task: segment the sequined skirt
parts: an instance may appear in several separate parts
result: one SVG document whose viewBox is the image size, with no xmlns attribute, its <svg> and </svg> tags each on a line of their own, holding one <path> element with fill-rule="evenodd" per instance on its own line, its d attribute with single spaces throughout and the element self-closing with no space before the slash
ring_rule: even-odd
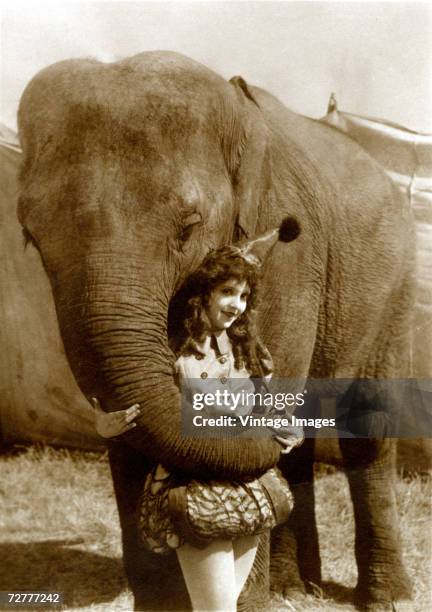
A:
<svg viewBox="0 0 432 612">
<path fill-rule="evenodd" d="M 197 547 L 205 547 L 214 539 L 234 539 L 247 535 L 256 535 L 285 521 L 288 517 L 293 505 L 293 498 L 286 482 L 276 468 L 271 469 L 261 477 L 248 482 L 216 481 L 204 481 L 192 480 L 186 483 L 179 483 L 178 479 L 160 464 L 147 477 L 139 506 L 138 524 L 142 540 L 149 549 L 158 554 L 166 554 L 182 545 L 185 541 Z"/>
</svg>

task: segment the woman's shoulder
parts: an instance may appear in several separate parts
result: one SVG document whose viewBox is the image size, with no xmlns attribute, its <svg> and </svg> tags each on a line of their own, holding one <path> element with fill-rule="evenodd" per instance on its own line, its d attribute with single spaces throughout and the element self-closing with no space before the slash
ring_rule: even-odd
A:
<svg viewBox="0 0 432 612">
<path fill-rule="evenodd" d="M 194 353 L 188 352 L 189 353 L 184 353 L 177 357 L 175 364 L 175 369 L 178 375 L 183 378 L 190 378 L 195 376 L 199 376 L 199 372 L 197 375 L 198 368 L 197 357 Z"/>
</svg>

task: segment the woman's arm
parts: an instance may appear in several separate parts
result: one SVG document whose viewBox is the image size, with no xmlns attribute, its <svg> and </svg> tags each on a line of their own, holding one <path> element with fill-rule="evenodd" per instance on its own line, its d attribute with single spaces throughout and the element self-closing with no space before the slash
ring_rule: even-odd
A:
<svg viewBox="0 0 432 612">
<path fill-rule="evenodd" d="M 120 435 L 137 426 L 133 421 L 140 414 L 139 405 L 135 404 L 124 410 L 107 413 L 101 408 L 99 400 L 93 396 L 90 400 L 94 410 L 94 423 L 96 431 L 101 437 L 110 438 Z"/>
</svg>

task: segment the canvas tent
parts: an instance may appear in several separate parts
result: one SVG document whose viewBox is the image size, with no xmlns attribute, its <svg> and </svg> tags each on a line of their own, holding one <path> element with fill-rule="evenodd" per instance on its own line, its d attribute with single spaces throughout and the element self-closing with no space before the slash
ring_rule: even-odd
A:
<svg viewBox="0 0 432 612">
<path fill-rule="evenodd" d="M 414 215 L 416 231 L 417 249 L 416 301 L 412 334 L 411 369 L 411 376 L 420 379 L 432 379 L 432 135 L 421 134 L 382 120 L 364 117 L 338 111 L 336 101 L 332 95 L 329 105 L 328 112 L 323 121 L 346 133 L 368 151 L 382 166 L 408 200 Z"/>
<path fill-rule="evenodd" d="M 40 441 L 83 448 L 95 448 L 100 446 L 100 441 L 92 432 L 91 408 L 80 392 L 69 370 L 60 340 L 50 288 L 37 252 L 32 247 L 24 251 L 21 230 L 16 217 L 17 175 L 20 162 L 20 149 L 15 135 L 3 126 L 0 132 L 0 223 L 2 234 L 0 260 L 0 280 L 1 286 L 0 323 L 0 415 L 1 435 L 4 441 Z M 388 123 L 339 112 L 333 102 L 324 121 L 344 131 L 357 141 L 379 161 L 409 199 L 415 215 L 419 252 L 416 301 L 412 348 L 412 377 L 432 378 L 432 233 L 432 136 L 422 135 Z"/>
</svg>

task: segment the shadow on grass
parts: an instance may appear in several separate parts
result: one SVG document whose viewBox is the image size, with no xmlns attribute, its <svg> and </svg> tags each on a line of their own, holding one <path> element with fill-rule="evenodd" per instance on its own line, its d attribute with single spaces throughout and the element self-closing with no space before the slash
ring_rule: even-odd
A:
<svg viewBox="0 0 432 612">
<path fill-rule="evenodd" d="M 83 540 L 80 538 L 72 540 L 50 540 L 32 543 L 0 543 L 0 557 L 2 561 L 0 569 L 0 590 L 9 591 L 46 591 L 63 593 L 63 606 L 67 609 L 74 607 L 87 607 L 94 604 L 112 601 L 127 587 L 121 559 L 104 556 L 100 553 L 83 550 Z"/>
<path fill-rule="evenodd" d="M 331 599 L 339 603 L 348 603 L 353 604 L 354 598 L 354 589 L 344 586 L 340 584 L 329 581 L 330 582 L 323 582 L 321 586 L 323 594 L 325 598 Z"/>
</svg>

